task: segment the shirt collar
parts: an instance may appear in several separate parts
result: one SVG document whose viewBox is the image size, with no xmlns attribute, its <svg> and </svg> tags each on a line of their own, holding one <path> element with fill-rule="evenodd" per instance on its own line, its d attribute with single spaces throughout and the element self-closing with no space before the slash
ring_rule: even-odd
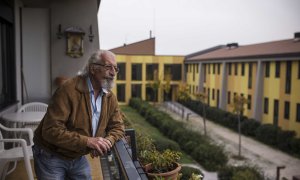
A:
<svg viewBox="0 0 300 180">
<path fill-rule="evenodd" d="M 87 76 L 87 80 L 88 88 L 90 93 L 94 93 L 94 90 L 89 76 Z M 108 93 L 107 89 L 103 88 L 102 87 L 102 91 L 100 93 L 101 95 L 106 94 Z"/>
</svg>

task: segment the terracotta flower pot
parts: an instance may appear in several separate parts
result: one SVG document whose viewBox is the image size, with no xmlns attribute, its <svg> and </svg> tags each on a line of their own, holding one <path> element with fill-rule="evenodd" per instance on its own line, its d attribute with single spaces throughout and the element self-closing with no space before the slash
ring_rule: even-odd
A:
<svg viewBox="0 0 300 180">
<path fill-rule="evenodd" d="M 176 162 L 177 166 L 174 170 L 168 172 L 162 173 L 152 173 L 148 172 L 151 171 L 151 164 L 149 164 L 145 166 L 148 171 L 146 171 L 149 179 L 152 180 L 150 179 L 155 179 L 159 178 L 160 180 L 160 178 L 170 180 L 177 180 L 178 175 L 180 170 L 181 170 L 181 165 L 177 163 Z"/>
</svg>

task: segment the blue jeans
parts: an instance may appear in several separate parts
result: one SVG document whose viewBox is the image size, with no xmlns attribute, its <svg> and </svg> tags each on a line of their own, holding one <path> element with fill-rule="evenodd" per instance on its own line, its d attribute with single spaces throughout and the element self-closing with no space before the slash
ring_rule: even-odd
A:
<svg viewBox="0 0 300 180">
<path fill-rule="evenodd" d="M 53 154 L 47 152 L 39 147 L 35 145 L 32 147 L 33 151 L 34 163 L 35 171 L 36 175 L 39 180 L 63 180 L 67 179 L 74 180 L 91 180 L 91 172 L 90 168 L 89 163 L 85 157 L 83 156 L 77 159 L 73 160 L 66 160 L 59 157 Z"/>
</svg>

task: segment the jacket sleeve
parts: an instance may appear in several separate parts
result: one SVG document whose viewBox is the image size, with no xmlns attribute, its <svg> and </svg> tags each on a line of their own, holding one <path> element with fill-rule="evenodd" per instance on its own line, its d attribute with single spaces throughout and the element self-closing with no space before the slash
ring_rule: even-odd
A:
<svg viewBox="0 0 300 180">
<path fill-rule="evenodd" d="M 105 138 L 109 140 L 112 144 L 112 146 L 115 142 L 123 137 L 124 137 L 125 131 L 122 114 L 121 113 L 116 97 L 113 94 L 111 101 L 112 99 L 111 106 L 111 111 L 107 126 L 106 131 L 106 136 Z"/>
<path fill-rule="evenodd" d="M 69 150 L 74 152 L 85 153 L 87 149 L 87 136 L 84 136 L 74 131 L 69 131 L 66 126 L 70 117 L 72 106 L 71 98 L 67 90 L 63 88 L 59 88 L 55 93 L 52 98 L 50 103 L 44 120 L 42 132 L 43 139 L 52 144 L 61 148 Z"/>
</svg>

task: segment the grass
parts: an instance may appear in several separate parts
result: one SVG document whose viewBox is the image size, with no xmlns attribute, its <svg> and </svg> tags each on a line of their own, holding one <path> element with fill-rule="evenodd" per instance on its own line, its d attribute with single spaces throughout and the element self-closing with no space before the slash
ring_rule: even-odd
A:
<svg viewBox="0 0 300 180">
<path fill-rule="evenodd" d="M 169 139 L 163 135 L 159 130 L 154 127 L 149 123 L 145 120 L 145 118 L 140 115 L 136 110 L 128 106 L 127 106 L 123 105 L 125 106 L 120 106 L 123 113 L 125 114 L 132 124 L 133 128 L 148 135 L 150 137 L 155 140 L 156 139 Z M 180 162 L 181 163 L 195 163 L 195 161 L 188 155 L 182 151 L 181 150 L 182 156 Z"/>
</svg>

